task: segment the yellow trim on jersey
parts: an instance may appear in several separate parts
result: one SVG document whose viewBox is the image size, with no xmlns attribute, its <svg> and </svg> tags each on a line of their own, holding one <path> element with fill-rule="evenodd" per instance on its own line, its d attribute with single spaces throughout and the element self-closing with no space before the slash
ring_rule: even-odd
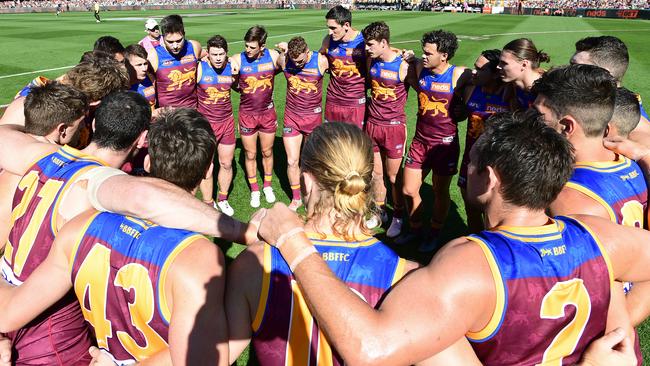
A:
<svg viewBox="0 0 650 366">
<path fill-rule="evenodd" d="M 517 226 L 498 226 L 490 231 L 497 231 L 506 237 L 526 242 L 542 242 L 561 239 L 561 232 L 564 231 L 565 226 L 563 222 L 551 219 L 551 223 L 546 225 L 540 226 L 523 227 Z M 541 237 L 534 237 L 539 236 Z"/>
<path fill-rule="evenodd" d="M 603 200 L 598 194 L 587 188 L 581 185 L 574 182 L 567 182 L 566 187 L 570 188 L 582 193 L 591 198 L 600 204 L 607 212 L 611 221 L 617 224 L 617 218 L 615 213 L 608 203 Z"/>
<path fill-rule="evenodd" d="M 363 234 L 358 236 L 356 241 L 349 242 L 342 238 L 338 236 L 331 234 L 322 234 L 314 232 L 306 232 L 307 236 L 314 245 L 325 246 L 351 247 L 353 248 L 360 247 L 364 247 L 371 246 L 380 241 L 371 236 L 363 235 Z"/>
<path fill-rule="evenodd" d="M 400 257 L 399 257 L 398 261 L 393 278 L 391 282 L 391 286 L 395 285 L 404 275 L 405 273 L 406 260 Z"/>
<path fill-rule="evenodd" d="M 50 226 L 53 234 L 56 236 L 59 230 L 57 224 L 59 215 L 58 211 L 60 205 L 68 191 L 76 181 L 79 175 L 83 174 L 97 167 L 98 166 L 87 166 L 75 172 L 61 188 L 55 201 L 50 220 Z"/>
<path fill-rule="evenodd" d="M 182 241 L 175 247 L 165 260 L 160 272 L 158 286 L 158 297 L 160 302 L 159 306 L 161 310 L 161 317 L 169 324 L 171 317 L 171 312 L 168 306 L 165 289 L 165 285 L 168 271 L 176 257 L 186 248 L 197 240 L 205 237 L 200 234 L 193 234 Z"/>
<path fill-rule="evenodd" d="M 86 154 L 79 150 L 68 145 L 64 145 L 61 149 L 58 150 L 62 155 L 66 156 L 70 159 L 82 159 L 92 161 L 99 163 L 104 166 L 109 166 L 109 164 L 103 160 L 97 157 L 92 155 Z"/>
<path fill-rule="evenodd" d="M 198 60 L 196 75 L 196 79 L 197 83 L 201 80 L 202 76 L 202 72 L 203 66 L 202 68 L 203 62 L 202 64 L 201 60 Z"/>
<path fill-rule="evenodd" d="M 465 336 L 471 340 L 478 341 L 486 339 L 495 333 L 500 325 L 502 317 L 505 311 L 505 284 L 503 280 L 497 263 L 490 249 L 484 241 L 476 237 L 465 237 L 468 239 L 476 243 L 482 250 L 490 268 L 495 285 L 495 297 L 496 301 L 494 311 L 488 323 L 484 328 L 477 332 L 472 332 L 468 331 Z"/>
<path fill-rule="evenodd" d="M 140 226 L 144 229 L 148 229 L 155 226 L 159 226 L 157 225 L 152 223 L 145 220 L 144 220 L 129 216 L 124 216 L 125 219 L 135 224 Z"/>
<path fill-rule="evenodd" d="M 263 262 L 263 267 L 262 286 L 255 317 L 251 326 L 253 332 L 258 331 L 260 327 L 265 313 L 268 297 L 270 285 L 270 277 L 272 268 L 272 250 L 271 246 L 265 243 L 264 245 Z"/>
<path fill-rule="evenodd" d="M 596 171 L 603 172 L 614 172 L 631 166 L 631 160 L 621 155 L 617 155 L 617 159 L 613 161 L 595 162 L 576 162 L 575 167 Z"/>
<path fill-rule="evenodd" d="M 159 59 L 158 54 L 155 48 L 155 47 L 148 52 L 148 56 L 151 55 L 154 60 L 152 60 L 151 59 L 150 64 L 154 72 L 154 76 L 158 69 L 159 65 Z M 162 43 L 164 48 L 164 41 Z"/>
<path fill-rule="evenodd" d="M 607 267 L 610 280 L 610 284 L 613 284 L 614 280 L 613 272 L 613 268 L 608 254 L 599 238 L 595 234 L 590 227 L 583 222 L 579 220 L 572 216 L 568 216 L 576 221 L 586 229 L 592 237 L 598 246 L 600 250 L 602 256 L 605 262 Z"/>
<path fill-rule="evenodd" d="M 96 218 L 101 212 L 97 211 L 85 222 L 78 234 L 75 240 L 71 250 L 69 254 L 69 273 L 73 273 L 73 268 L 74 260 L 76 256 L 83 237 L 86 233 L 90 225 Z"/>
</svg>

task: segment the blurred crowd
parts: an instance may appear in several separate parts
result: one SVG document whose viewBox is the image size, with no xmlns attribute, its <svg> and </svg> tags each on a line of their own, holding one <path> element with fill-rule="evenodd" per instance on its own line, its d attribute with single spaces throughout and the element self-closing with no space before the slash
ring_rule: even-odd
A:
<svg viewBox="0 0 650 366">
<path fill-rule="evenodd" d="M 193 5 L 216 4 L 234 4 L 241 5 L 264 4 L 274 4 L 279 5 L 284 2 L 281 0 L 99 0 L 100 7 L 117 6 L 176 5 Z M 59 3 L 64 11 L 72 8 L 91 9 L 95 1 L 86 0 L 13 0 L 11 1 L 0 1 L 0 9 L 23 8 L 56 8 Z M 284 3 L 292 3 L 297 5 L 306 4 L 325 4 L 332 6 L 340 4 L 341 0 L 285 0 Z"/>
<path fill-rule="evenodd" d="M 617 9 L 650 9 L 650 1 L 646 0 L 528 0 L 526 1 L 522 1 L 523 7 L 530 8 L 540 8 L 544 9 L 549 8 L 563 8 L 567 9 L 572 8 L 586 8 Z M 516 7 L 520 1 L 513 0 L 503 2 L 506 7 Z"/>
</svg>

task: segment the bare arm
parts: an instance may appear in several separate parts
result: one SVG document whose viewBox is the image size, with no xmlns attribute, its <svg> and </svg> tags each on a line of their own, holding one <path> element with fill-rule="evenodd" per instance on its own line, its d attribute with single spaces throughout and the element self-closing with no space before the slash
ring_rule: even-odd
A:
<svg viewBox="0 0 650 366">
<path fill-rule="evenodd" d="M 329 68 L 329 63 L 327 59 L 327 57 L 322 54 L 318 53 L 315 53 L 315 55 L 318 55 L 318 60 L 319 70 L 323 75 Z"/>
<path fill-rule="evenodd" d="M 57 150 L 59 146 L 51 144 L 39 142 L 31 136 L 22 132 L 20 127 L 15 125 L 8 125 L 4 126 L 0 126 L 0 168 L 21 176 L 25 174 L 30 167 L 39 159 L 44 156 Z"/>
<path fill-rule="evenodd" d="M 197 60 L 200 60 L 207 56 L 207 52 L 206 51 L 202 49 L 200 42 L 199 42 L 195 40 L 190 40 L 190 41 L 192 44 L 195 51 L 195 54 L 197 58 Z"/>
<path fill-rule="evenodd" d="M 25 121 L 24 112 L 24 105 L 25 97 L 20 97 L 15 99 L 8 105 L 0 119 L 0 125 L 10 124 L 14 124 L 24 126 Z"/>
<path fill-rule="evenodd" d="M 328 35 L 326 35 L 323 39 L 321 46 L 321 47 L 318 52 L 319 53 L 325 55 L 326 55 L 329 47 L 330 38 L 332 38 Z"/>
<path fill-rule="evenodd" d="M 577 214 L 594 215 L 605 219 L 612 220 L 607 210 L 594 199 L 572 188 L 565 186 L 552 204 L 550 205 L 549 210 L 551 216 Z"/>
</svg>

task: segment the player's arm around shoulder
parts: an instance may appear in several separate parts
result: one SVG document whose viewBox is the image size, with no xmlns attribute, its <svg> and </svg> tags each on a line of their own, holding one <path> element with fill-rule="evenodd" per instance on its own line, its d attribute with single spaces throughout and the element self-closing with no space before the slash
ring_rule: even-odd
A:
<svg viewBox="0 0 650 366">
<path fill-rule="evenodd" d="M 587 214 L 611 220 L 610 214 L 608 212 L 603 206 L 594 199 L 579 191 L 566 185 L 565 185 L 555 200 L 551 204 L 548 211 L 551 216 L 578 214 Z"/>
<path fill-rule="evenodd" d="M 41 158 L 57 150 L 60 146 L 53 144 L 40 142 L 33 137 L 23 132 L 23 127 L 16 125 L 2 125 L 0 128 L 0 168 L 21 176 L 25 174 L 29 168 Z"/>
<path fill-rule="evenodd" d="M 225 302 L 226 316 L 228 321 L 230 364 L 234 363 L 251 341 L 253 323 L 257 313 L 264 310 L 258 308 L 261 293 L 264 269 L 264 251 L 271 249 L 264 244 L 260 242 L 249 246 L 244 251 L 240 253 L 230 265 L 226 277 L 227 281 Z"/>
<path fill-rule="evenodd" d="M 206 51 L 202 49 L 200 42 L 199 42 L 195 40 L 189 40 L 193 47 L 194 49 L 196 59 L 197 57 L 197 62 L 207 56 L 207 52 Z"/>
<path fill-rule="evenodd" d="M 24 112 L 24 107 L 25 97 L 18 97 L 13 100 L 7 107 L 4 112 L 4 113 L 0 119 L 0 125 L 13 124 L 24 126 L 25 121 Z"/>
<path fill-rule="evenodd" d="M 319 54 L 325 55 L 327 54 L 331 38 L 329 34 L 327 35 L 325 35 L 322 41 L 320 49 L 318 51 Z"/>
<path fill-rule="evenodd" d="M 324 54 L 316 52 L 314 54 L 318 56 L 318 64 L 320 73 L 323 74 L 327 71 L 329 70 L 329 62 L 327 58 Z"/>
<path fill-rule="evenodd" d="M 168 294 L 170 299 L 171 317 L 169 329 L 169 346 L 173 365 L 228 365 L 228 340 L 226 318 L 223 304 L 225 287 L 225 262 L 224 257 L 219 247 L 205 238 L 201 237 L 192 242 L 187 248 L 183 249 L 173 261 L 169 269 L 167 285 L 164 291 Z"/>
</svg>

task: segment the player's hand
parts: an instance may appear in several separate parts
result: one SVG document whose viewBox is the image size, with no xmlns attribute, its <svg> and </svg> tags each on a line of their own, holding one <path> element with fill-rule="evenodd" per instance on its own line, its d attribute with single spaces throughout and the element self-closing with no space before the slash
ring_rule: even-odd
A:
<svg viewBox="0 0 650 366">
<path fill-rule="evenodd" d="M 89 354 L 91 355 L 92 359 L 89 366 L 115 366 L 118 364 L 113 361 L 112 357 L 105 351 L 93 346 L 89 348 Z"/>
<path fill-rule="evenodd" d="M 403 49 L 401 54 L 404 61 L 405 61 L 408 63 L 410 63 L 414 61 L 415 59 L 415 54 L 413 50 L 409 50 Z"/>
<path fill-rule="evenodd" d="M 583 358 L 579 365 L 584 366 L 597 366 L 601 365 L 605 366 L 614 365 L 620 366 L 633 365 L 637 365 L 637 361 L 633 346 L 631 339 L 627 336 L 622 328 L 617 328 L 602 337 L 591 343 L 587 350 L 583 355 Z"/>
<path fill-rule="evenodd" d="M 282 53 L 286 53 L 288 49 L 288 43 L 286 42 L 281 42 L 274 45 L 276 46 L 274 47 Z"/>
<path fill-rule="evenodd" d="M 275 245 L 280 237 L 284 234 L 288 233 L 292 230 L 303 227 L 303 223 L 297 214 L 282 203 L 276 203 L 271 209 L 267 209 L 265 214 L 261 219 L 258 234 L 260 238 L 271 245 Z"/>
<path fill-rule="evenodd" d="M 11 342 L 8 338 L 2 335 L 0 335 L 0 366 L 11 366 L 11 355 L 12 357 L 11 348 L 12 350 Z"/>
<path fill-rule="evenodd" d="M 650 148 L 647 147 L 637 142 L 618 136 L 611 137 L 605 137 L 603 141 L 604 146 L 608 149 L 616 153 L 621 154 L 633 160 L 637 161 L 650 154 Z"/>
<path fill-rule="evenodd" d="M 259 242 L 261 238 L 258 235 L 260 224 L 262 220 L 265 216 L 267 211 L 264 207 L 253 214 L 248 224 L 248 227 L 245 234 L 246 245 L 252 245 Z"/>
</svg>

